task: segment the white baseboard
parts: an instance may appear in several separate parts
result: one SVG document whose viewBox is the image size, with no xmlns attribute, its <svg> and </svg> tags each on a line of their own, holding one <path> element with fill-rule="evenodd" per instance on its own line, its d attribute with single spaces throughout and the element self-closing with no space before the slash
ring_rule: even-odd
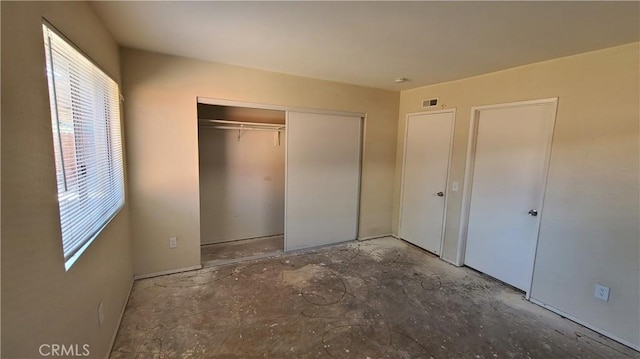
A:
<svg viewBox="0 0 640 359">
<path fill-rule="evenodd" d="M 461 267 L 463 265 L 456 263 L 458 262 L 444 257 L 442 256 L 440 256 L 440 259 L 444 261 L 457 267 Z"/>
<path fill-rule="evenodd" d="M 130 287 L 127 294 L 126 299 L 121 309 L 121 312 L 116 324 L 116 326 L 112 336 L 108 351 L 106 356 L 105 359 L 109 359 L 110 356 L 114 346 L 120 326 L 130 298 L 131 294 L 133 288 L 134 280 L 132 279 Z"/>
<path fill-rule="evenodd" d="M 361 237 L 356 240 L 360 241 L 363 241 L 368 240 L 381 238 L 388 237 L 393 237 L 393 235 L 389 233 L 390 234 L 377 235 L 365 237 Z"/>
<path fill-rule="evenodd" d="M 392 232 L 391 236 L 394 238 L 399 239 L 401 238 L 396 234 L 393 234 Z"/>
<path fill-rule="evenodd" d="M 558 309 L 553 307 L 533 298 L 528 299 L 533 303 L 553 312 L 574 322 L 585 327 L 605 336 L 619 343 L 637 351 L 640 351 L 640 345 L 634 344 L 624 339 L 618 337 L 581 320 Z"/>
<path fill-rule="evenodd" d="M 137 280 L 151 278 L 159 276 L 167 275 L 172 274 L 189 271 L 197 270 L 202 269 L 202 264 L 198 265 L 187 267 L 157 272 L 146 274 L 138 275 L 134 276 L 134 280 Z"/>
</svg>

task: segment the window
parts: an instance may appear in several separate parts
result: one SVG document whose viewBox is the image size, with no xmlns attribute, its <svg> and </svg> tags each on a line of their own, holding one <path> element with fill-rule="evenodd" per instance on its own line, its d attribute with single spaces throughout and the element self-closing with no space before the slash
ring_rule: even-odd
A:
<svg viewBox="0 0 640 359">
<path fill-rule="evenodd" d="M 124 184 L 118 85 L 90 60 L 50 27 L 45 24 L 43 26 L 49 91 L 60 219 L 65 267 L 67 271 L 108 223 L 124 205 Z"/>
</svg>

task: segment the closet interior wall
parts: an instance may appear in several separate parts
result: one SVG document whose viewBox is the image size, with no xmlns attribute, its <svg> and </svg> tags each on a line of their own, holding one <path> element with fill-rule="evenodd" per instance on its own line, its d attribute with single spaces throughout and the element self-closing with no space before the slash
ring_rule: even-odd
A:
<svg viewBox="0 0 640 359">
<path fill-rule="evenodd" d="M 282 111 L 198 104 L 199 138 L 201 244 L 219 243 L 251 238 L 281 235 L 284 231 L 285 171 L 285 130 L 278 132 L 273 126 L 256 130 L 259 126 L 244 130 L 230 129 L 239 126 L 233 122 L 277 124 L 285 125 L 285 112 Z M 210 120 L 232 121 L 228 123 L 214 122 Z"/>
</svg>

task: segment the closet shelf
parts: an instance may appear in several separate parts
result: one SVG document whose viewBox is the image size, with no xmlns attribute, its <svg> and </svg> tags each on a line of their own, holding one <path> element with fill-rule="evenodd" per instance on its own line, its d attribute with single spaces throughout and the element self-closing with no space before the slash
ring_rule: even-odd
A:
<svg viewBox="0 0 640 359">
<path fill-rule="evenodd" d="M 247 130 L 270 131 L 284 131 L 287 127 L 283 124 L 263 123 L 234 121 L 222 120 L 201 119 L 198 121 L 206 127 L 225 130 Z"/>
</svg>

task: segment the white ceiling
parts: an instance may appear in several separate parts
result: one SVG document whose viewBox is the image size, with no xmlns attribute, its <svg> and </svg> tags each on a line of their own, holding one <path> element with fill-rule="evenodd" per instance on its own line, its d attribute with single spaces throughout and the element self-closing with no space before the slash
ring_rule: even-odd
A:
<svg viewBox="0 0 640 359">
<path fill-rule="evenodd" d="M 386 89 L 399 90 L 463 78 L 535 62 L 638 41 L 640 32 L 640 2 L 275 2 L 151 2 L 114 1 L 94 3 L 96 10 L 119 43 L 123 46 L 253 68 Z M 403 84 L 393 83 L 395 77 L 405 77 L 411 80 Z"/>
</svg>

